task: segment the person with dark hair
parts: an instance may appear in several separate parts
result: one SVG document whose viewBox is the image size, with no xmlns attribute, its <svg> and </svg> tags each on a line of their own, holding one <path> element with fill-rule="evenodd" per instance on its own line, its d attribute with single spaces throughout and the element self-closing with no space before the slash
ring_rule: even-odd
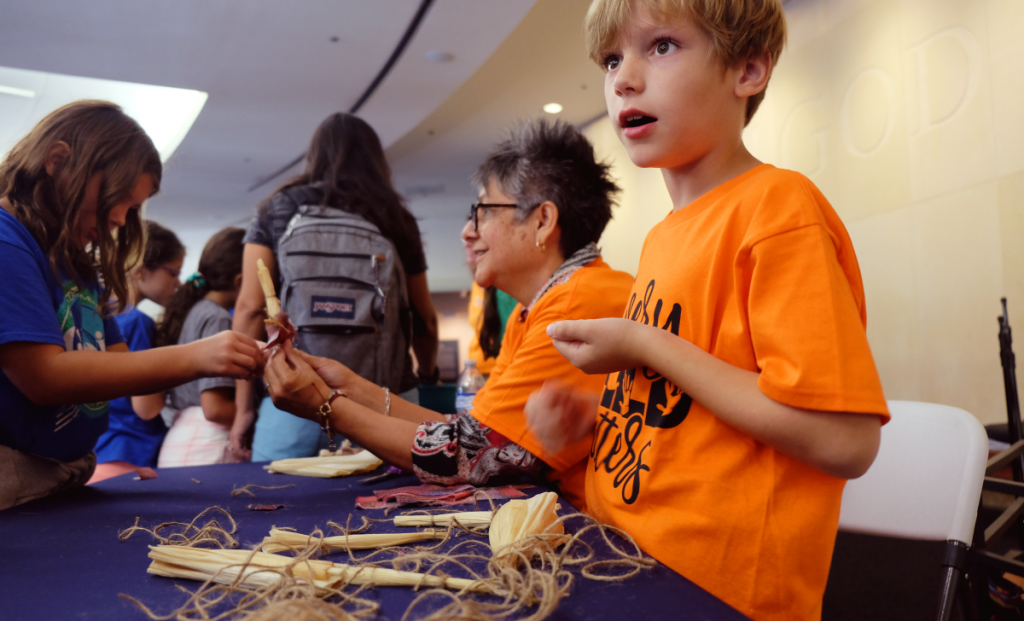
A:
<svg viewBox="0 0 1024 621">
<path fill-rule="evenodd" d="M 142 257 L 145 238 L 139 213 L 143 203 L 159 189 L 163 170 L 159 154 L 145 131 L 116 105 L 105 101 L 78 101 L 57 109 L 46 116 L 0 160 L 0 274 L 4 275 L 6 292 L 0 302 L 0 510 L 86 483 L 96 467 L 95 442 L 108 426 L 108 400 L 122 396 L 151 393 L 204 376 L 248 377 L 258 367 L 260 354 L 255 340 L 232 332 L 184 346 L 130 353 L 113 316 L 129 305 L 128 273 Z"/>
<path fill-rule="evenodd" d="M 174 295 L 157 330 L 157 346 L 184 345 L 231 329 L 231 310 L 235 305 L 241 285 L 242 259 L 244 229 L 225 228 L 213 235 L 206 244 L 200 258 L 198 269 Z M 228 457 L 228 437 L 235 414 L 235 380 L 221 376 L 201 379 L 172 388 L 168 395 L 168 402 L 177 412 L 159 453 L 158 467 L 172 467 L 224 463 Z"/>
<path fill-rule="evenodd" d="M 305 171 L 282 186 L 259 206 L 256 218 L 246 235 L 242 288 L 234 320 L 234 328 L 256 338 L 264 337 L 264 299 L 257 275 L 257 261 L 263 259 L 280 290 L 282 258 L 278 256 L 278 248 L 291 222 L 304 206 L 331 208 L 357 216 L 374 226 L 393 246 L 405 275 L 406 291 L 413 315 L 411 343 L 418 365 L 418 379 L 404 338 L 398 346 L 402 350 L 385 354 L 403 361 L 386 388 L 418 402 L 417 384 L 436 383 L 438 373 L 436 363 L 438 340 L 437 319 L 426 280 L 427 267 L 418 225 L 391 182 L 391 172 L 378 136 L 366 122 L 350 114 L 336 113 L 325 119 L 315 131 L 307 152 Z M 235 458 L 261 461 L 314 455 L 322 443 L 318 426 L 275 409 L 268 398 L 260 404 L 251 453 L 244 448 L 245 435 L 255 416 L 252 391 L 249 382 L 239 382 L 237 397 L 237 415 L 231 439 Z M 357 360 L 343 359 L 348 366 L 359 366 Z M 360 351 L 361 357 L 374 355 Z"/>
<path fill-rule="evenodd" d="M 496 365 L 507 323 L 517 303 L 515 299 L 494 286 L 483 288 L 473 281 L 468 308 L 468 319 L 473 331 L 468 350 L 468 358 L 476 362 L 478 370 L 487 378 Z"/>
<path fill-rule="evenodd" d="M 528 396 L 548 381 L 559 381 L 599 393 L 602 381 L 578 370 L 555 350 L 545 331 L 550 323 L 567 319 L 622 317 L 633 278 L 604 264 L 596 245 L 609 219 L 617 186 L 610 178 L 608 165 L 597 162 L 591 144 L 575 129 L 566 123 L 537 120 L 518 126 L 495 149 L 472 178 L 480 193 L 462 233 L 476 260 L 475 281 L 482 287 L 495 286 L 518 301 L 506 328 L 506 334 L 496 364 L 485 386 L 476 394 L 471 412 L 445 417 L 392 396 L 333 361 L 306 355 L 286 343 L 279 349 L 266 354 L 265 380 L 277 406 L 339 432 L 391 463 L 415 472 L 423 481 L 447 485 L 459 483 L 483 484 L 495 476 L 524 474 L 539 477 L 556 486 L 578 509 L 586 508 L 583 486 L 590 441 L 581 441 L 557 451 L 547 451 L 526 428 L 523 410 Z M 326 398 L 330 406 L 328 416 L 320 416 Z"/>
<path fill-rule="evenodd" d="M 129 348 L 133 352 L 149 350 L 154 344 L 156 326 L 154 320 L 139 309 L 138 304 L 147 299 L 166 307 L 180 285 L 179 276 L 185 254 L 185 248 L 173 232 L 151 220 L 144 220 L 146 240 L 142 263 L 129 273 L 128 307 L 115 318 Z M 151 395 L 111 399 L 109 428 L 96 443 L 97 462 L 111 475 L 130 470 L 129 466 L 155 467 L 160 446 L 167 432 L 167 427 L 159 415 L 163 407 L 164 392 Z"/>
</svg>

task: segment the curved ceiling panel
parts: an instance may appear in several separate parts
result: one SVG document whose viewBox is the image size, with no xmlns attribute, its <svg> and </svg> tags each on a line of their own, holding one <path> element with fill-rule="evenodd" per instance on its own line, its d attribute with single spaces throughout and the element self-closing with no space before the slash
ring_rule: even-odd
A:
<svg viewBox="0 0 1024 621">
<path fill-rule="evenodd" d="M 349 108 L 368 86 L 389 57 L 420 4 L 419 0 L 295 0 L 285 3 L 268 0 L 182 0 L 160 3 L 95 0 L 88 3 L 62 3 L 59 12 L 45 3 L 18 3 L 5 8 L 0 30 L 0 57 L 10 67 L 69 75 L 177 87 L 209 93 L 210 98 L 168 165 L 161 193 L 150 203 L 149 215 L 176 229 L 209 228 L 246 220 L 263 194 L 245 191 L 257 179 L 303 152 L 315 126 L 328 114 Z M 378 129 L 387 146 L 415 127 L 476 71 L 534 4 L 534 0 L 487 2 L 476 0 L 436 0 L 411 45 L 360 113 Z M 452 58 L 447 62 L 431 62 L 424 57 L 427 52 L 445 52 Z"/>
</svg>

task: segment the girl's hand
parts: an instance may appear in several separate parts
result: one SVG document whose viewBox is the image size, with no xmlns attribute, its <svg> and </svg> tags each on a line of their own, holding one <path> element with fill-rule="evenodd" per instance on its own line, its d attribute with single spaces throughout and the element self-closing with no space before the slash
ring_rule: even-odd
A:
<svg viewBox="0 0 1024 621">
<path fill-rule="evenodd" d="M 547 334 L 552 337 L 554 347 L 575 366 L 588 374 L 604 374 L 644 366 L 641 349 L 635 333 L 646 326 L 627 319 L 617 318 L 605 318 L 601 319 L 552 322 L 547 328 Z"/>
<path fill-rule="evenodd" d="M 257 342 L 250 337 L 235 331 L 226 330 L 218 334 L 183 346 L 189 348 L 193 368 L 199 377 L 229 377 L 237 379 L 249 379 L 260 367 L 261 355 Z"/>
<path fill-rule="evenodd" d="M 285 341 L 282 345 L 272 348 L 266 352 L 264 374 L 265 386 L 276 407 L 300 417 L 320 422 L 317 414 L 320 408 L 326 401 L 331 389 L 310 365 L 293 349 L 290 341 Z"/>
<path fill-rule="evenodd" d="M 556 453 L 591 434 L 595 423 L 598 400 L 597 395 L 576 390 L 569 386 L 561 385 L 548 381 L 528 398 L 525 408 L 525 412 L 528 426 L 545 448 L 552 453 Z"/>
</svg>

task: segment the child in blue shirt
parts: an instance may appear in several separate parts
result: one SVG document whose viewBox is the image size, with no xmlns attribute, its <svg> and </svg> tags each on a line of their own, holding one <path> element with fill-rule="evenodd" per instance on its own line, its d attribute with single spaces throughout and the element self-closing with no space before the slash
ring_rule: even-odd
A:
<svg viewBox="0 0 1024 621">
<path fill-rule="evenodd" d="M 163 169 L 156 148 L 140 126 L 113 103 L 82 100 L 65 106 L 44 117 L 0 162 L 0 272 L 4 277 L 5 294 L 0 302 L 0 510 L 87 482 L 96 464 L 93 447 L 108 425 L 109 400 L 120 396 L 151 394 L 200 377 L 221 376 L 248 378 L 258 367 L 259 347 L 253 339 L 230 331 L 186 345 L 130 353 L 113 316 L 124 309 L 128 301 L 127 272 L 143 255 L 144 237 L 140 212 L 142 204 L 158 190 Z"/>
<path fill-rule="evenodd" d="M 145 253 L 141 264 L 129 273 L 129 307 L 115 318 L 130 351 L 146 351 L 153 347 L 156 327 L 154 320 L 136 306 L 147 298 L 165 308 L 180 285 L 179 277 L 186 249 L 173 232 L 151 220 L 145 220 L 144 225 L 146 232 Z M 167 432 L 167 426 L 159 415 L 163 407 L 165 394 L 161 392 L 153 395 L 120 398 L 110 401 L 109 429 L 99 438 L 95 448 L 98 463 L 124 462 L 120 471 L 132 466 L 156 467 L 159 449 Z"/>
</svg>

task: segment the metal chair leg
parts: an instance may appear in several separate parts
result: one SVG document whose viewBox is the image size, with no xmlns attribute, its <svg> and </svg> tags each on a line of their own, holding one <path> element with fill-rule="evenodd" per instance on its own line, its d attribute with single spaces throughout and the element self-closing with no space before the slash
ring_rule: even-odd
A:
<svg viewBox="0 0 1024 621">
<path fill-rule="evenodd" d="M 954 540 L 948 540 L 943 564 L 943 572 L 941 589 L 936 614 L 937 621 L 950 621 L 956 606 L 956 601 L 961 579 L 967 566 L 969 548 L 965 543 Z"/>
</svg>

